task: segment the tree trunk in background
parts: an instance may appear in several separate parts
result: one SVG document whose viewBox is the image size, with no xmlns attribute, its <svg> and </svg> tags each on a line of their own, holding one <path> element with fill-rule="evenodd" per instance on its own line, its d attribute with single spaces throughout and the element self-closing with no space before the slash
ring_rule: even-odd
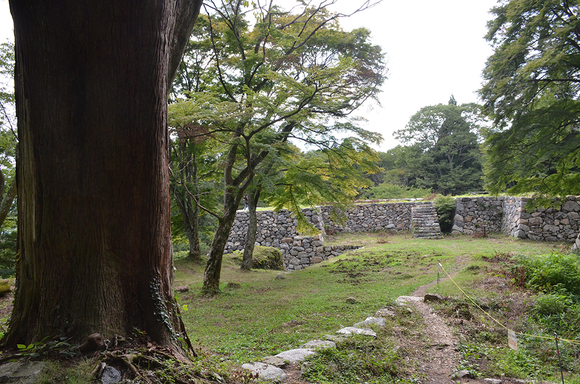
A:
<svg viewBox="0 0 580 384">
<path fill-rule="evenodd" d="M 224 211 L 223 215 L 218 221 L 218 226 L 211 244 L 207 262 L 204 274 L 204 280 L 202 288 L 202 292 L 209 294 L 218 293 L 220 280 L 223 255 L 228 238 L 235 219 L 237 210 L 243 195 L 236 187 L 226 188 L 224 194 Z"/>
<path fill-rule="evenodd" d="M 259 187 L 250 193 L 248 197 L 248 201 L 249 219 L 245 245 L 244 247 L 243 258 L 241 268 L 243 270 L 251 270 L 253 263 L 253 253 L 255 245 L 257 234 L 257 215 L 256 211 L 259 198 L 261 190 L 261 187 Z"/>
<path fill-rule="evenodd" d="M 201 260 L 201 254 L 199 236 L 199 228 L 198 224 L 199 218 L 199 208 L 194 201 L 182 201 L 181 203 L 177 201 L 180 210 L 184 220 L 184 230 L 189 243 L 189 253 L 187 257 L 188 260 L 198 262 Z"/>
<path fill-rule="evenodd" d="M 17 195 L 17 186 L 16 179 L 13 179 L 8 190 L 4 196 L 2 196 L 2 200 L 0 204 L 0 226 L 3 224 L 11 209 L 14 199 Z"/>
<path fill-rule="evenodd" d="M 74 343 L 84 341 L 88 335 L 99 332 L 106 338 L 131 334 L 135 328 L 143 331 L 158 344 L 177 349 L 175 333 L 184 332 L 173 297 L 173 276 L 170 229 L 170 203 L 167 149 L 167 100 L 170 64 L 184 50 L 175 43 L 191 30 L 202 0 L 82 1 L 10 0 L 15 27 L 16 61 L 16 106 L 20 139 L 17 169 L 18 195 L 18 243 L 20 255 L 17 268 L 17 289 L 9 329 L 4 340 L 6 346 L 12 347 L 58 336 L 70 337 Z M 182 18 L 183 14 L 194 15 L 189 21 Z"/>
<path fill-rule="evenodd" d="M 180 141 L 177 145 L 177 151 L 175 154 L 179 159 L 179 168 L 177 177 L 180 179 L 179 183 L 176 181 L 172 181 L 173 195 L 183 220 L 184 230 L 189 243 L 189 253 L 187 257 L 189 260 L 199 262 L 201 258 L 199 235 L 199 225 L 198 227 L 200 209 L 193 197 L 189 194 L 194 194 L 196 199 L 200 199 L 197 172 L 197 160 L 195 155 L 195 151 L 192 151 L 192 158 L 185 158 L 185 155 L 188 143 Z M 188 185 L 192 186 L 194 190 L 187 191 Z M 180 188 L 177 184 L 182 184 Z"/>
</svg>

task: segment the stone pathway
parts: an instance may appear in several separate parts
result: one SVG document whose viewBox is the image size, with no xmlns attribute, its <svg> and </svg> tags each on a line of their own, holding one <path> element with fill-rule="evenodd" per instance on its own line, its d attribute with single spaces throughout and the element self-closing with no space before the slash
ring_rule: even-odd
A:
<svg viewBox="0 0 580 384">
<path fill-rule="evenodd" d="M 304 344 L 299 348 L 282 352 L 274 356 L 265 357 L 262 362 L 258 362 L 243 364 L 242 368 L 258 374 L 260 379 L 269 382 L 281 382 L 287 379 L 287 374 L 284 368 L 288 366 L 293 367 L 300 363 L 309 356 L 315 354 L 317 350 L 328 348 L 336 348 L 336 343 L 330 340 L 313 340 Z M 363 321 L 358 323 L 351 327 L 346 327 L 341 329 L 336 332 L 339 337 L 347 337 L 353 334 L 359 334 L 376 337 L 376 333 L 372 329 L 363 327 L 372 323 L 380 326 L 385 326 L 385 319 L 380 317 L 369 317 Z"/>
</svg>

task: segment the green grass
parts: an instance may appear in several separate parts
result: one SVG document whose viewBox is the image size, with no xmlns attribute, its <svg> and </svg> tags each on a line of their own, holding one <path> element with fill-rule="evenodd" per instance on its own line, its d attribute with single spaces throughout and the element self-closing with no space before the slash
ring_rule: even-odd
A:
<svg viewBox="0 0 580 384">
<path fill-rule="evenodd" d="M 559 245 L 519 241 L 503 236 L 481 239 L 473 239 L 466 237 L 448 238 L 444 240 L 417 240 L 404 235 L 388 236 L 381 234 L 347 234 L 328 239 L 327 244 L 357 244 L 365 247 L 294 273 L 258 270 L 243 272 L 227 256 L 222 270 L 221 285 L 223 293 L 213 297 L 205 297 L 200 294 L 203 276 L 203 265 L 188 264 L 184 259 L 177 262 L 176 286 L 188 285 L 191 291 L 179 295 L 183 318 L 194 345 L 219 356 L 221 360 L 237 364 L 249 362 L 293 348 L 310 340 L 323 338 L 328 334 L 333 334 L 342 327 L 349 326 L 370 316 L 399 296 L 408 295 L 420 286 L 436 280 L 439 262 L 450 272 L 466 266 L 482 264 L 484 258 L 508 252 L 531 254 L 549 252 Z M 467 285 L 477 277 L 473 268 L 458 276 L 459 281 Z M 452 293 L 453 288 L 446 283 L 437 289 L 446 294 Z M 240 288 L 228 290 L 227 283 L 240 284 Z M 349 304 L 346 298 L 355 298 L 356 304 Z M 281 273 L 286 279 L 275 279 Z"/>
<path fill-rule="evenodd" d="M 294 348 L 312 339 L 321 338 L 326 334 L 333 334 L 339 329 L 364 319 L 396 297 L 410 293 L 418 286 L 429 281 L 432 277 L 422 275 L 419 268 L 428 268 L 426 259 L 414 254 L 374 254 L 367 251 L 361 253 L 354 252 L 307 269 L 284 275 L 286 279 L 275 279 L 281 272 L 269 271 L 240 272 L 235 264 L 226 263 L 223 273 L 223 293 L 210 299 L 198 293 L 201 287 L 201 280 L 190 283 L 193 294 L 180 295 L 180 303 L 187 306 L 188 311 L 183 311 L 183 318 L 194 344 L 209 347 L 237 363 L 247 362 Z M 413 264 L 418 266 L 417 273 L 404 273 L 400 264 L 414 258 Z M 227 283 L 236 283 L 242 286 L 237 289 L 226 289 Z M 178 273 L 177 284 L 186 282 Z M 354 298 L 357 303 L 349 304 L 346 298 Z"/>
<path fill-rule="evenodd" d="M 382 233 L 339 234 L 326 239 L 326 245 L 352 244 L 364 247 L 300 271 L 290 273 L 264 270 L 241 271 L 236 258 L 226 256 L 223 263 L 220 294 L 210 297 L 201 295 L 204 265 L 192 263 L 185 258 L 176 259 L 175 287 L 189 286 L 189 292 L 177 293 L 183 319 L 198 356 L 189 367 L 175 365 L 170 361 L 154 372 L 159 382 L 175 382 L 188 377 L 215 382 L 254 383 L 249 373 L 240 369 L 240 365 L 288 350 L 314 339 L 324 339 L 344 326 L 351 326 L 387 306 L 396 316 L 387 316 L 385 328 L 371 327 L 378 333 L 376 338 L 357 336 L 337 341 L 337 347 L 322 351 L 307 361 L 303 367 L 303 379 L 313 383 L 414 383 L 423 379 L 421 368 L 430 344 L 424 332 L 425 324 L 418 313 L 392 303 L 398 296 L 410 294 L 419 287 L 437 280 L 440 263 L 476 302 L 498 319 L 519 331 L 542 332 L 538 325 L 530 322 L 523 310 L 510 317 L 514 296 L 529 298 L 528 293 L 510 284 L 509 263 L 515 255 L 540 255 L 558 251 L 561 244 L 523 241 L 499 235 L 478 239 L 464 236 L 433 240 L 418 240 L 404 234 L 395 236 Z M 522 349 L 517 353 L 506 348 L 505 330 L 484 317 L 451 281 L 442 279 L 439 285 L 433 285 L 429 290 L 447 296 L 447 302 L 432 305 L 438 313 L 453 321 L 461 336 L 459 369 L 468 369 L 474 377 L 507 377 L 557 380 L 552 344 L 530 339 L 521 341 Z M 90 372 L 96 363 L 96 359 L 83 359 L 71 365 L 51 363 L 39 383 L 63 382 L 72 384 L 90 381 Z M 564 351 L 565 367 L 575 371 L 577 350 Z M 504 289 L 488 289 L 482 281 L 491 279 L 506 285 Z M 580 384 L 577 375 L 566 373 L 567 382 Z"/>
</svg>

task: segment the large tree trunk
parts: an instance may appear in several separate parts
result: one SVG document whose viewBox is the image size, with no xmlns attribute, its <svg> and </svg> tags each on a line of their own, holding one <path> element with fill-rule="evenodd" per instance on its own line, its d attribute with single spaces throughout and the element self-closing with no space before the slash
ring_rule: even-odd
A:
<svg viewBox="0 0 580 384">
<path fill-rule="evenodd" d="M 251 270 L 253 263 L 253 253 L 255 245 L 257 234 L 257 206 L 261 190 L 261 187 L 256 188 L 258 189 L 252 191 L 248 199 L 248 205 L 249 219 L 245 245 L 244 247 L 243 258 L 241 266 L 241 270 Z"/>
<path fill-rule="evenodd" d="M 15 303 L 5 344 L 11 346 L 43 340 L 47 337 L 66 336 L 79 343 L 95 331 L 106 337 L 130 334 L 135 328 L 146 332 L 154 342 L 176 348 L 176 333 L 183 332 L 173 298 L 167 144 L 167 94 L 169 66 L 177 49 L 173 46 L 181 33 L 189 33 L 195 16 L 187 24 L 177 16 L 192 7 L 198 12 L 202 1 L 158 0 L 132 1 L 101 0 L 83 1 L 10 0 L 15 26 L 16 62 L 16 106 L 20 139 L 17 169 L 19 257 Z"/>
</svg>

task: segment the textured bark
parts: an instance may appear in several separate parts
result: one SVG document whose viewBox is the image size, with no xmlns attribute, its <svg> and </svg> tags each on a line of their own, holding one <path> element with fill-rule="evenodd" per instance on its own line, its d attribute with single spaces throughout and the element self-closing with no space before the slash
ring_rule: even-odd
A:
<svg viewBox="0 0 580 384">
<path fill-rule="evenodd" d="M 175 347 L 175 334 L 184 331 L 173 300 L 167 143 L 167 84 L 172 42 L 176 36 L 189 30 L 188 23 L 181 24 L 176 16 L 184 9 L 199 8 L 202 0 L 84 1 L 11 0 L 10 5 L 15 25 L 16 63 L 16 106 L 20 139 L 17 165 L 19 258 L 15 302 L 5 345 L 28 344 L 48 337 L 67 336 L 78 343 L 94 332 L 107 337 L 130 334 L 136 328 L 144 331 L 158 344 Z"/>
<path fill-rule="evenodd" d="M 241 266 L 241 269 L 246 270 L 251 270 L 253 263 L 253 253 L 255 245 L 257 232 L 257 213 L 256 211 L 261 189 L 260 187 L 249 194 L 248 202 L 249 220 L 247 232 L 246 237 L 246 242 L 244 246 L 243 258 Z"/>
</svg>

